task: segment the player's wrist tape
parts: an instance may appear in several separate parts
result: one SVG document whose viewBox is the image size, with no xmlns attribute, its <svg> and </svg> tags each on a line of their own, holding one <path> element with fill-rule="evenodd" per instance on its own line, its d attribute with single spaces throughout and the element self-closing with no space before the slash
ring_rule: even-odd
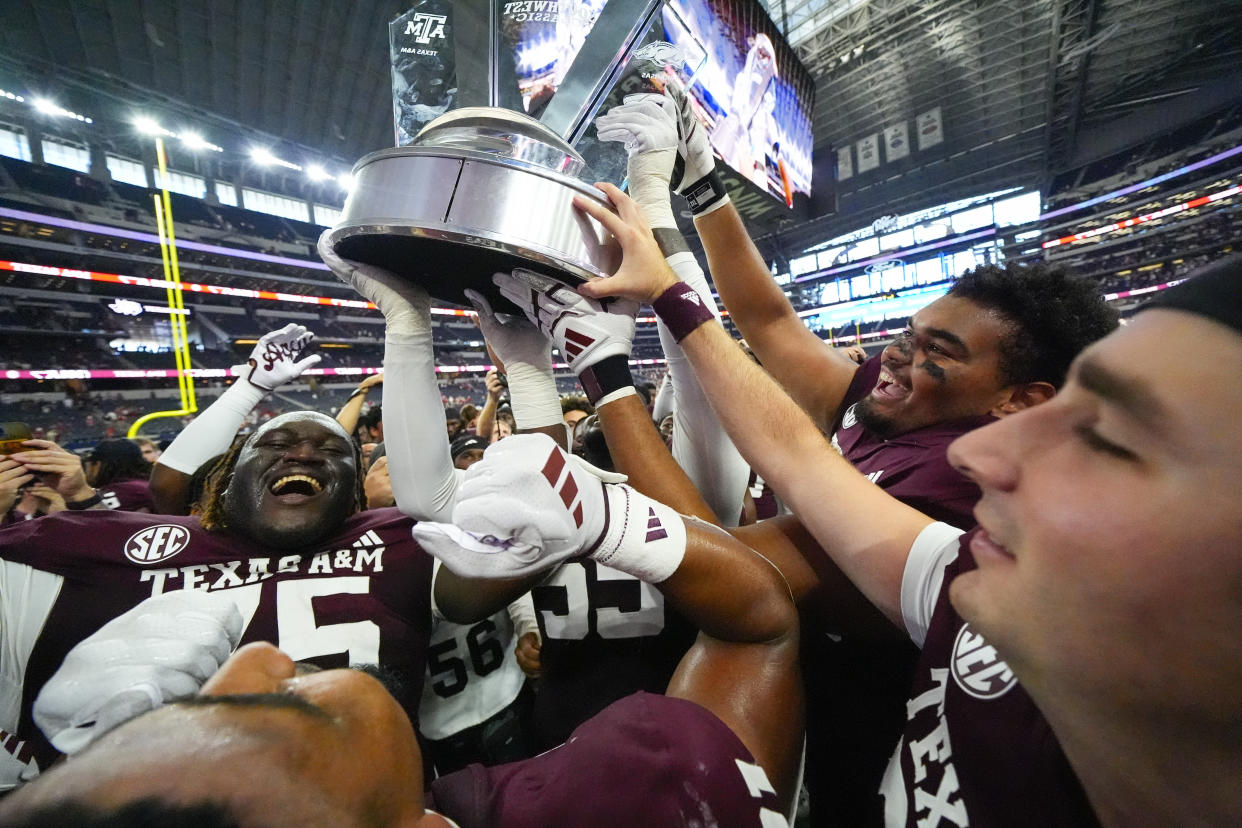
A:
<svg viewBox="0 0 1242 828">
<path fill-rule="evenodd" d="M 669 507 L 637 492 L 626 484 L 605 485 L 605 496 L 609 514 L 603 535 L 587 555 L 598 563 L 624 572 L 648 583 L 659 583 L 671 576 L 680 565 L 686 551 L 687 535 L 685 525 L 680 515 Z"/>
<path fill-rule="evenodd" d="M 656 314 L 665 325 L 678 343 L 703 324 L 715 320 L 712 310 L 704 304 L 702 298 L 691 286 L 681 281 L 666 290 L 651 303 Z"/>
<path fill-rule="evenodd" d="M 517 428 L 523 430 L 536 429 L 564 422 L 560 398 L 549 367 L 535 366 L 515 362 L 506 366 L 511 405 Z"/>
<path fill-rule="evenodd" d="M 577 376 L 588 398 L 592 405 L 600 405 L 602 400 L 624 389 L 633 387 L 633 381 L 628 364 L 628 355 L 618 354 L 605 358 L 581 370 Z"/>
<path fill-rule="evenodd" d="M 730 199 L 719 175 L 713 166 L 711 171 L 697 181 L 685 187 L 682 194 L 686 197 L 691 213 L 696 217 L 709 213 L 728 203 Z"/>
<path fill-rule="evenodd" d="M 85 499 L 72 502 L 66 502 L 65 506 L 69 510 L 87 510 L 101 503 L 103 499 L 102 495 L 98 490 L 93 495 Z"/>
</svg>

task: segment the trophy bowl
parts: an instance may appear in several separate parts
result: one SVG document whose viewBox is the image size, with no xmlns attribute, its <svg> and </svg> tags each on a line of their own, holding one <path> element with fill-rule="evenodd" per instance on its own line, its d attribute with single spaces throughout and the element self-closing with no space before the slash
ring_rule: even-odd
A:
<svg viewBox="0 0 1242 828">
<path fill-rule="evenodd" d="M 462 291 L 470 288 L 488 297 L 494 309 L 515 312 L 492 283 L 492 273 L 526 268 L 571 285 L 613 273 L 620 263 L 620 248 L 603 226 L 574 207 L 571 199 L 579 194 L 613 209 L 604 193 L 579 178 L 589 173 L 581 156 L 557 135 L 527 115 L 493 107 L 469 107 L 446 113 L 424 127 L 409 146 L 382 150 L 363 157 L 353 168 L 354 184 L 337 223 L 329 233 L 329 244 L 344 258 L 379 266 L 420 284 L 437 300 L 468 306 Z"/>
</svg>

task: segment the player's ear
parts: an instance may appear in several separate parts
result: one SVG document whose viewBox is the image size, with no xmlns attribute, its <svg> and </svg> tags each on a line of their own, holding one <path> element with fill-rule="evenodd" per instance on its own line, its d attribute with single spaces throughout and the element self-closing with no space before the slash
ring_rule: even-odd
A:
<svg viewBox="0 0 1242 828">
<path fill-rule="evenodd" d="M 1038 381 L 1018 384 L 1010 388 L 1008 396 L 990 412 L 997 417 L 1002 417 L 1010 415 L 1050 400 L 1056 393 L 1056 388 L 1048 382 Z"/>
</svg>

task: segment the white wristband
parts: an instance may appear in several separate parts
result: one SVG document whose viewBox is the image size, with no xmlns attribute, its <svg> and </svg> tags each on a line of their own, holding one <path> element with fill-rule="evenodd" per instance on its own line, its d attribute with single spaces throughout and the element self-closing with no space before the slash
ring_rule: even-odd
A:
<svg viewBox="0 0 1242 828">
<path fill-rule="evenodd" d="M 680 565 L 686 551 L 687 533 L 682 517 L 673 509 L 636 491 L 626 483 L 605 486 L 609 515 L 603 536 L 588 556 L 601 564 L 622 571 L 648 583 L 656 584 L 669 578 Z"/>
<path fill-rule="evenodd" d="M 638 394 L 637 390 L 632 384 L 615 390 L 603 396 L 594 403 L 596 409 L 606 404 L 623 398 L 627 396 Z"/>
</svg>

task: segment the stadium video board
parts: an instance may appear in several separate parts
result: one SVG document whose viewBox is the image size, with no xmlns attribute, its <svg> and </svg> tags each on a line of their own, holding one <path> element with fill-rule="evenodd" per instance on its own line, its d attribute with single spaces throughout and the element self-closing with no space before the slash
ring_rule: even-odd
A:
<svg viewBox="0 0 1242 828">
<path fill-rule="evenodd" d="M 757 0 L 668 0 L 662 14 L 666 40 L 678 47 L 685 61 L 681 69 L 700 120 L 706 125 L 714 151 L 738 174 L 792 206 L 793 192 L 810 195 L 813 141 L 811 119 L 814 94 L 814 82 Z"/>
</svg>

